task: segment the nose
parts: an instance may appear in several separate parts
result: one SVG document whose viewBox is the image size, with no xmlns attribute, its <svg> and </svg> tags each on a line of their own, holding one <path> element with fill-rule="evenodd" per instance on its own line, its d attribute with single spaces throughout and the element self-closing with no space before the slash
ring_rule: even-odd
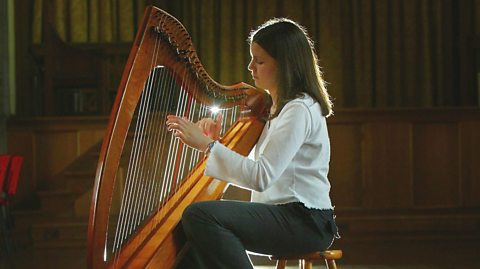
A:
<svg viewBox="0 0 480 269">
<path fill-rule="evenodd" d="M 253 71 L 254 64 L 253 63 L 253 58 L 249 63 L 247 67 L 247 68 L 249 71 Z"/>
</svg>

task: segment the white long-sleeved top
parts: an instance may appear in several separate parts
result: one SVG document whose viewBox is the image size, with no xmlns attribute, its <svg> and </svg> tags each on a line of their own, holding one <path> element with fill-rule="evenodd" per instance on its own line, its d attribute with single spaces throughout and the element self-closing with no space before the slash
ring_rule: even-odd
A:
<svg viewBox="0 0 480 269">
<path fill-rule="evenodd" d="M 277 117 L 267 123 L 255 147 L 253 160 L 236 153 L 218 142 L 212 149 L 206 164 L 205 174 L 241 187 L 252 190 L 252 201 L 273 204 L 282 204 L 292 202 L 302 202 L 307 208 L 328 209 L 333 209 L 329 195 L 330 185 L 327 176 L 329 168 L 330 152 L 330 145 L 325 116 L 321 112 L 320 105 L 306 93 L 303 97 L 295 99 L 287 103 Z"/>
</svg>

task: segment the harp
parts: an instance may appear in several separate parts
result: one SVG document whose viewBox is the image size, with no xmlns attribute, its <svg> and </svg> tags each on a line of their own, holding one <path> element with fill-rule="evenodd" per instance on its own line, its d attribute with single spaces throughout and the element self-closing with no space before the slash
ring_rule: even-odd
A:
<svg viewBox="0 0 480 269">
<path fill-rule="evenodd" d="M 89 219 L 87 251 L 87 268 L 172 268 L 184 246 L 178 226 L 184 208 L 195 201 L 220 199 L 227 184 L 203 175 L 206 158 L 199 153 L 183 145 L 166 130 L 166 115 L 170 113 L 186 117 L 193 121 L 210 115 L 209 108 L 217 105 L 222 111 L 225 130 L 220 142 L 241 154 L 247 154 L 256 142 L 263 128 L 268 109 L 268 98 L 265 92 L 243 83 L 227 86 L 220 85 L 208 75 L 197 56 L 190 37 L 180 22 L 165 12 L 151 5 L 146 10 L 128 58 L 103 141 L 96 173 Z"/>
</svg>

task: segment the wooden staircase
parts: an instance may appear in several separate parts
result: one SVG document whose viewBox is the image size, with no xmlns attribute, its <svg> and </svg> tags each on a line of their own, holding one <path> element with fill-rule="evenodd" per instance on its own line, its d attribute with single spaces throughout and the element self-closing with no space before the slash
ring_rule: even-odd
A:
<svg viewBox="0 0 480 269">
<path fill-rule="evenodd" d="M 15 223 L 15 239 L 21 243 L 29 245 L 33 243 L 34 248 L 71 247 L 85 247 L 87 238 L 88 218 L 90 207 L 90 201 L 101 144 L 101 141 L 88 150 L 65 169 L 46 184 L 40 187 L 33 198 L 23 206 L 14 211 Z"/>
</svg>

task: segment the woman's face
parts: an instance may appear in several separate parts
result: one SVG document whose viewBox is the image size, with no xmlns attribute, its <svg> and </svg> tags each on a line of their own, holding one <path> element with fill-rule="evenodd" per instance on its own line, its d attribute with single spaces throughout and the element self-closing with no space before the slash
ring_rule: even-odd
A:
<svg viewBox="0 0 480 269">
<path fill-rule="evenodd" d="M 251 61 L 248 66 L 248 70 L 250 70 L 256 86 L 260 88 L 267 89 L 271 94 L 275 95 L 277 90 L 278 85 L 277 74 L 277 61 L 264 50 L 261 46 L 254 42 L 252 42 L 250 46 Z"/>
</svg>

